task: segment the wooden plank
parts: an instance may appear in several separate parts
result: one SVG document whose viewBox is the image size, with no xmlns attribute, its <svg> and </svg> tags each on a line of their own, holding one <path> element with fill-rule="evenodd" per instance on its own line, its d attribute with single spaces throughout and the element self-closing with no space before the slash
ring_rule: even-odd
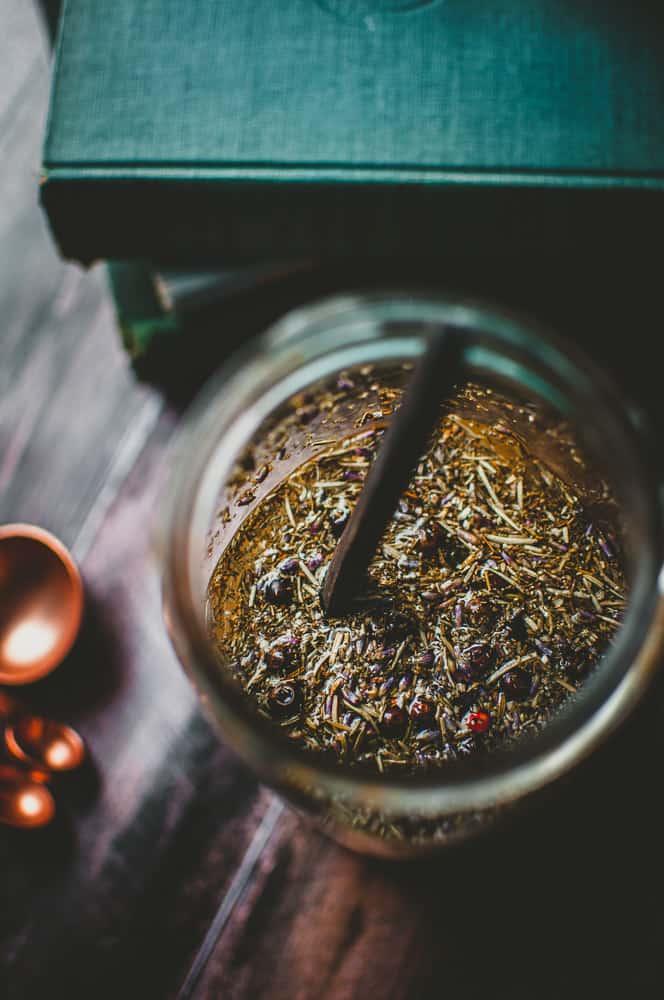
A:
<svg viewBox="0 0 664 1000">
<path fill-rule="evenodd" d="M 62 812 L 57 827 L 30 839 L 0 830 L 0 867 L 9 874 L 3 881 L 0 909 L 8 938 L 3 957 L 20 998 L 38 996 L 53 982 L 74 995 L 115 995 L 139 969 L 149 970 L 155 996 L 165 996 L 182 982 L 216 909 L 271 799 L 267 793 L 258 796 L 255 779 L 239 765 L 200 716 L 193 691 L 177 663 L 161 623 L 159 583 L 150 548 L 150 525 L 161 494 L 166 450 L 175 418 L 166 414 L 122 489 L 82 565 L 88 593 L 88 623 L 73 655 L 54 675 L 29 690 L 31 707 L 72 720 L 86 738 L 97 773 L 87 786 L 63 788 L 57 796 Z"/>
<path fill-rule="evenodd" d="M 150 389 L 136 384 L 121 346 L 102 266 L 88 273 L 59 260 L 37 201 L 41 143 L 48 89 L 48 63 L 45 55 L 42 25 L 32 3 L 8 4 L 8 19 L 15 36 L 3 33 L 1 43 L 9 58 L 0 60 L 0 78 L 13 94 L 13 104 L 6 107 L 5 127 L 0 134 L 0 245 L 3 249 L 0 273 L 0 302 L 2 361 L 0 368 L 0 521 L 25 520 L 41 523 L 72 544 L 89 517 L 102 488 L 117 475 L 118 455 L 141 447 L 160 413 L 161 399 Z M 19 91 L 9 85 L 24 62 L 31 68 Z"/>
<path fill-rule="evenodd" d="M 636 994 L 639 989 L 657 992 L 660 976 L 658 950 L 647 943 L 657 941 L 663 924 L 660 903 L 664 880 L 658 860 L 664 827 L 658 795 L 653 793 L 657 764 L 662 755 L 661 687 L 615 742 L 559 787 L 536 800 L 514 821 L 485 838 L 426 861 L 398 864 L 363 858 L 336 847 L 287 813 L 262 858 L 254 880 L 224 930 L 194 996 L 242 1000 L 360 1000 L 417 1000 L 457 994 L 482 1000 L 488 995 L 520 998 Z"/>
<path fill-rule="evenodd" d="M 16 0 L 12 7 L 12 60 L 0 62 L 2 81 L 23 61 L 31 67 L 19 86 L 8 87 L 0 144 L 3 198 L 0 202 L 2 365 L 0 369 L 0 520 L 32 519 L 56 531 L 81 559 L 87 594 L 87 619 L 74 652 L 52 677 L 22 693 L 33 709 L 65 717 L 84 732 L 93 764 L 82 778 L 56 788 L 59 811 L 55 827 L 28 838 L 0 828 L 0 919 L 3 993 L 23 999 L 55 990 L 77 995 L 115 996 L 132 981 L 135 968 L 149 970 L 154 995 L 165 996 L 182 982 L 214 915 L 271 801 L 218 741 L 198 712 L 194 695 L 175 660 L 161 622 L 158 578 L 150 549 L 150 528 L 160 497 L 166 450 L 176 419 L 153 390 L 135 383 L 120 345 L 102 268 L 87 273 L 59 261 L 36 201 L 39 158 L 48 79 L 39 21 L 33 16 L 24 22 L 21 11 L 33 8 Z"/>
<path fill-rule="evenodd" d="M 0 24 L 2 28 L 0 35 L 0 136 L 4 136 L 8 120 L 12 122 L 25 96 L 28 83 L 40 76 L 42 89 L 45 94 L 48 86 L 47 73 L 49 57 L 47 37 L 34 3 L 23 0 L 0 0 Z"/>
</svg>

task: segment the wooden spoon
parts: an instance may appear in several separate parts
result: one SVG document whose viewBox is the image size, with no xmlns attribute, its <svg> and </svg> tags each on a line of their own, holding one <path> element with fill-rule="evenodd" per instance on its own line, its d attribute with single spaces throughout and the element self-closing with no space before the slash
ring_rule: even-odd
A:
<svg viewBox="0 0 664 1000">
<path fill-rule="evenodd" d="M 461 338 L 455 329 L 445 328 L 431 337 L 407 387 L 401 405 L 392 419 L 329 565 L 321 591 L 321 602 L 326 614 L 333 616 L 345 613 L 363 584 L 371 558 L 422 455 L 425 451 L 440 414 L 441 404 L 453 389 L 459 375 L 462 356 Z"/>
</svg>

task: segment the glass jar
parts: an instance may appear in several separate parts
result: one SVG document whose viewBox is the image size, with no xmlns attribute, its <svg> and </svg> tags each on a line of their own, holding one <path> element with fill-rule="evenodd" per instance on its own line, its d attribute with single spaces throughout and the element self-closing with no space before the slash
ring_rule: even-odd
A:
<svg viewBox="0 0 664 1000">
<path fill-rule="evenodd" d="M 562 775 L 593 750 L 629 714 L 659 663 L 663 620 L 660 570 L 662 559 L 661 518 L 657 487 L 646 459 L 645 434 L 638 415 L 588 359 L 547 332 L 492 307 L 440 298 L 398 294 L 338 297 L 289 314 L 237 356 L 209 383 L 185 421 L 179 443 L 179 455 L 163 522 L 164 606 L 167 626 L 178 655 L 225 740 L 263 780 L 332 837 L 356 850 L 392 857 L 410 856 L 445 846 L 485 829 L 509 808 Z M 422 353 L 427 338 L 448 323 L 464 332 L 466 375 L 521 402 L 506 415 L 487 407 L 479 419 L 509 422 L 536 454 L 549 427 L 562 418 L 572 426 L 581 445 L 610 481 L 622 512 L 629 590 L 627 611 L 610 650 L 573 699 L 535 736 L 499 752 L 448 764 L 426 774 L 399 778 L 391 773 L 372 775 L 320 759 L 295 748 L 278 729 L 256 714 L 210 641 L 206 619 L 206 591 L 218 558 L 243 517 L 226 524 L 219 514 L 239 457 L 250 442 L 266 441 L 275 414 L 332 375 L 364 366 L 409 365 Z M 256 502 L 316 447 L 309 429 L 293 432 L 288 443 L 291 462 L 277 463 L 258 491 Z M 323 436 L 341 437 L 356 422 L 358 407 L 351 397 L 347 407 L 322 419 Z M 569 454 L 541 455 L 564 474 Z M 576 475 L 569 460 L 567 474 Z"/>
</svg>

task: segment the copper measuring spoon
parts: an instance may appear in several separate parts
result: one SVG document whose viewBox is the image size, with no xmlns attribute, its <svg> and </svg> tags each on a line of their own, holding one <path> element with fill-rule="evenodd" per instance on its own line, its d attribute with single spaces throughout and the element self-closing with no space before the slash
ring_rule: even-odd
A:
<svg viewBox="0 0 664 1000">
<path fill-rule="evenodd" d="M 45 718 L 30 712 L 13 699 L 0 691 L 0 719 L 4 718 L 4 730 L 3 737 L 6 750 L 16 760 L 28 768 L 47 773 L 60 773 L 72 770 L 81 765 L 85 756 L 85 745 L 80 735 L 71 727 L 58 721 Z"/>
<path fill-rule="evenodd" d="M 36 526 L 27 524 L 8 524 L 0 527 L 0 683 L 11 685 L 25 684 L 43 677 L 55 668 L 70 650 L 80 627 L 83 607 L 83 587 L 78 569 L 71 555 L 62 543 L 50 533 Z"/>
<path fill-rule="evenodd" d="M 0 765 L 0 824 L 25 829 L 41 827 L 49 823 L 55 814 L 55 802 L 48 788 L 33 775 L 19 768 L 8 765 Z"/>
<path fill-rule="evenodd" d="M 55 773 L 70 771 L 80 766 L 85 756 L 85 747 L 82 739 L 73 728 L 62 723 L 30 714 L 20 714 L 7 722 L 4 732 L 5 745 L 11 756 L 25 765 Z"/>
</svg>

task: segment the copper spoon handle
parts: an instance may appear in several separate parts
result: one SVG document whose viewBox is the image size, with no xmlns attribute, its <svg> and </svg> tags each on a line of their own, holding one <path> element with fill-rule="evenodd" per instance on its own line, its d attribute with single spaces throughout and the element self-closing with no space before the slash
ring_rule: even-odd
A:
<svg viewBox="0 0 664 1000">
<path fill-rule="evenodd" d="M 328 615 L 343 614 L 362 585 L 369 563 L 419 460 L 425 451 L 439 415 L 441 404 L 450 393 L 458 377 L 462 356 L 461 340 L 456 330 L 445 328 L 431 337 L 407 387 L 401 405 L 391 421 L 326 573 L 321 593 L 321 604 Z"/>
</svg>

